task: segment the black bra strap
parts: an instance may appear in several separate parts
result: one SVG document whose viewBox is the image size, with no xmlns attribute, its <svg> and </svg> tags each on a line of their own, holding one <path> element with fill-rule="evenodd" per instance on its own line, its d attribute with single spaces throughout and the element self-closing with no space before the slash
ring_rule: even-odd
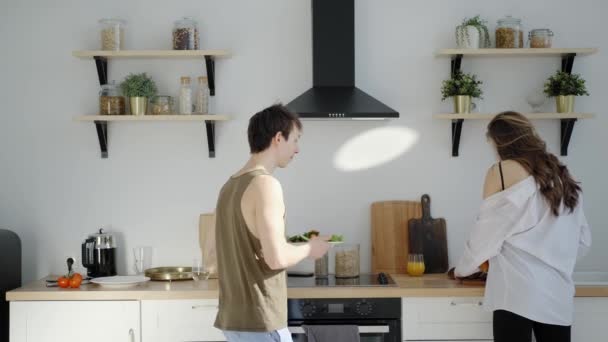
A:
<svg viewBox="0 0 608 342">
<path fill-rule="evenodd" d="M 498 163 L 500 175 L 501 181 L 502 189 L 504 192 L 505 188 L 503 174 L 501 163 L 501 162 Z"/>
</svg>

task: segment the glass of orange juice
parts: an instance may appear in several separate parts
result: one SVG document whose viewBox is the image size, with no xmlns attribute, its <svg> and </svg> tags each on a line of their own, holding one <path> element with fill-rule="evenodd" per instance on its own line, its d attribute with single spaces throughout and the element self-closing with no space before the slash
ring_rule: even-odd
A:
<svg viewBox="0 0 608 342">
<path fill-rule="evenodd" d="M 408 254 L 407 273 L 411 276 L 420 276 L 424 274 L 425 270 L 424 259 L 423 254 Z"/>
</svg>

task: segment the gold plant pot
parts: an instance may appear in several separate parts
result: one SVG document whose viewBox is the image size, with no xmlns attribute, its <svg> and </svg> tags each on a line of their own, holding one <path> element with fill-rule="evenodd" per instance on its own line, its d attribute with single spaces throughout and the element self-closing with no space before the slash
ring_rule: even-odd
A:
<svg viewBox="0 0 608 342">
<path fill-rule="evenodd" d="M 574 112 L 575 95 L 561 95 L 556 97 L 556 104 L 557 112 L 560 113 L 570 113 Z"/>
<path fill-rule="evenodd" d="M 470 113 L 471 109 L 471 96 L 465 95 L 459 95 L 453 97 L 454 101 L 454 112 L 457 114 Z"/>
<path fill-rule="evenodd" d="M 130 110 L 132 115 L 144 115 L 146 114 L 147 104 L 147 97 L 130 97 Z"/>
</svg>

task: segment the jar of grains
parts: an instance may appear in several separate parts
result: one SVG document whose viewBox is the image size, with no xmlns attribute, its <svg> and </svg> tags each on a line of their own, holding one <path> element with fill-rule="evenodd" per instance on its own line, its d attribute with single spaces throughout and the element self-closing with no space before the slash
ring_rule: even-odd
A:
<svg viewBox="0 0 608 342">
<path fill-rule="evenodd" d="M 199 37 L 198 24 L 193 18 L 189 17 L 185 17 L 180 20 L 175 21 L 173 31 L 173 50 L 199 50 Z"/>
<path fill-rule="evenodd" d="M 118 19 L 100 19 L 99 22 L 101 26 L 101 49 L 104 50 L 118 51 L 124 49 L 124 30 L 126 23 L 124 20 Z"/>
<path fill-rule="evenodd" d="M 360 273 L 360 256 L 359 252 L 360 248 L 359 244 L 347 244 L 341 245 L 334 246 L 335 252 L 335 278 L 347 278 L 358 277 Z"/>
<path fill-rule="evenodd" d="M 150 108 L 150 114 L 155 115 L 167 115 L 172 114 L 173 100 L 172 96 L 164 95 L 158 95 L 153 97 L 151 101 Z"/>
<path fill-rule="evenodd" d="M 529 48 L 549 48 L 552 46 L 552 42 L 553 32 L 549 29 L 534 29 L 529 32 Z"/>
<path fill-rule="evenodd" d="M 523 40 L 523 31 L 520 19 L 511 16 L 507 16 L 497 21 L 496 36 L 496 48 L 523 48 L 524 43 Z"/>
<path fill-rule="evenodd" d="M 102 85 L 99 94 L 99 115 L 123 115 L 126 113 L 125 98 L 122 96 L 118 87 L 115 83 L 115 81 L 108 84 Z"/>
</svg>

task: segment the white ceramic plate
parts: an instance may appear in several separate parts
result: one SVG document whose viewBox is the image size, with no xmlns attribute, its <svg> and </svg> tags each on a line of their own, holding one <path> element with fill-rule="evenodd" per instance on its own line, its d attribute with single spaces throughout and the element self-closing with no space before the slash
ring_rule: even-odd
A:
<svg viewBox="0 0 608 342">
<path fill-rule="evenodd" d="M 294 242 L 290 242 L 288 243 L 297 246 L 306 244 L 309 242 L 298 242 L 292 243 Z M 345 243 L 342 241 L 333 242 L 329 241 L 331 242 L 327 242 L 332 245 L 337 245 Z"/>
<path fill-rule="evenodd" d="M 131 287 L 136 286 L 142 283 L 149 281 L 150 279 L 149 277 L 136 275 L 134 276 L 119 276 L 103 277 L 95 278 L 90 281 L 93 283 L 98 284 L 103 287 L 122 288 L 127 287 Z"/>
</svg>

